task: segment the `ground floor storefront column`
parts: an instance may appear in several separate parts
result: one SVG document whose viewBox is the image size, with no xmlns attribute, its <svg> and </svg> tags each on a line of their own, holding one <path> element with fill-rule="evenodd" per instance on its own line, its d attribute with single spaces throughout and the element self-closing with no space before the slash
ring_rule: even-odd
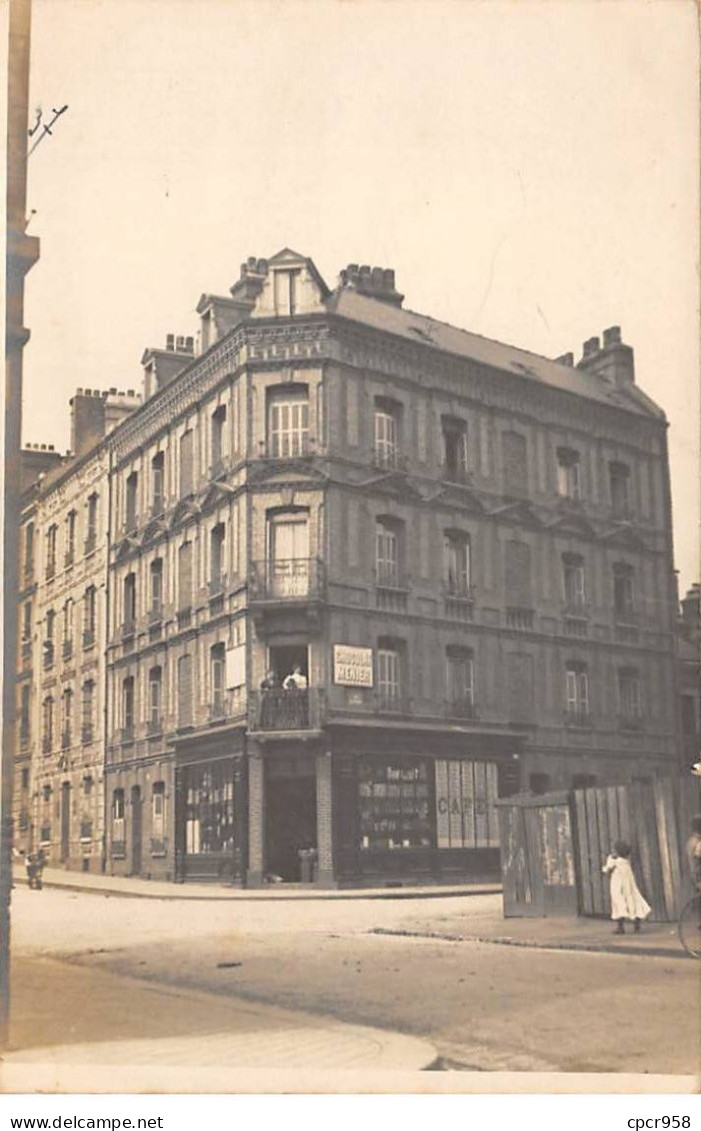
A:
<svg viewBox="0 0 701 1131">
<path fill-rule="evenodd" d="M 248 775 L 248 859 L 247 882 L 249 886 L 259 886 L 263 883 L 264 869 L 264 811 L 265 797 L 264 764 L 262 754 L 257 751 L 249 754 Z"/>
<path fill-rule="evenodd" d="M 317 832 L 317 882 L 320 887 L 335 887 L 333 864 L 332 790 L 332 758 L 330 753 L 321 753 L 316 756 L 316 798 Z"/>
</svg>

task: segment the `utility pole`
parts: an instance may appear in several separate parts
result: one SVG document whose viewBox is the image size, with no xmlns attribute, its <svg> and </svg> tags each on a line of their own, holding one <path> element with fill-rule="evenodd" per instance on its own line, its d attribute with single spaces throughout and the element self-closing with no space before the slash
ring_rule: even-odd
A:
<svg viewBox="0 0 701 1131">
<path fill-rule="evenodd" d="M 7 1043 L 9 1028 L 10 996 L 10 904 L 12 880 L 12 802 L 15 750 L 18 597 L 19 583 L 19 529 L 21 486 L 20 452 L 21 448 L 23 350 L 30 333 L 24 326 L 24 278 L 39 256 L 39 240 L 26 234 L 26 208 L 31 0 L 10 0 L 8 63 L 7 190 L 7 272 L 4 464 L 3 562 L 3 671 L 2 760 L 0 780 L 0 1046 Z"/>
</svg>

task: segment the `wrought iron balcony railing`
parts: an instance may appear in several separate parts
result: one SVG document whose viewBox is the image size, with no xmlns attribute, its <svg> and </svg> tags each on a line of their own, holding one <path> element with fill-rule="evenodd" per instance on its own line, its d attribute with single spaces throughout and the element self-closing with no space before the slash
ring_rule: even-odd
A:
<svg viewBox="0 0 701 1131">
<path fill-rule="evenodd" d="M 379 687 L 375 697 L 378 711 L 383 712 L 388 712 L 400 714 L 410 714 L 410 701 L 408 696 L 399 689 L 393 688 L 385 688 Z"/>
<path fill-rule="evenodd" d="M 580 707 L 575 707 L 568 709 L 565 713 L 564 720 L 566 725 L 572 727 L 588 728 L 592 726 L 592 717 L 588 708 Z"/>
<path fill-rule="evenodd" d="M 252 600 L 283 601 L 297 601 L 311 598 L 319 600 L 323 591 L 325 574 L 322 561 L 315 558 L 300 558 L 269 561 L 257 561 L 252 563 L 249 581 L 249 595 Z"/>
<path fill-rule="evenodd" d="M 445 707 L 445 713 L 447 717 L 456 719 L 473 720 L 477 718 L 477 713 L 473 699 L 469 697 L 463 697 L 447 701 Z"/>
<path fill-rule="evenodd" d="M 534 611 L 531 609 L 516 607 L 508 607 L 506 610 L 506 626 L 509 628 L 525 631 L 532 629 L 534 620 Z"/>
<path fill-rule="evenodd" d="M 253 731 L 288 731 L 317 729 L 321 726 L 324 700 L 322 688 L 293 689 L 295 690 L 273 689 L 250 692 L 248 697 L 249 713 L 249 728 Z"/>
</svg>

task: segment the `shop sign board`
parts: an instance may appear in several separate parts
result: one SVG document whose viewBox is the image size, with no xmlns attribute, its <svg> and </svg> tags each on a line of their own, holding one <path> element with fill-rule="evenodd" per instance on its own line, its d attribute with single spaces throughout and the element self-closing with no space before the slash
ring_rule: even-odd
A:
<svg viewBox="0 0 701 1131">
<path fill-rule="evenodd" d="M 356 647 L 345 645 L 334 645 L 333 654 L 333 661 L 334 683 L 346 686 L 373 688 L 373 653 L 371 648 Z"/>
</svg>

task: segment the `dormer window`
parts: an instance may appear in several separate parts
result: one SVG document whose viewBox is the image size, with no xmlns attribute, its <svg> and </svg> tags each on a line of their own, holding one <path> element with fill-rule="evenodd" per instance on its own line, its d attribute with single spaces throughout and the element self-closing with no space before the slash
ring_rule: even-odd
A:
<svg viewBox="0 0 701 1131">
<path fill-rule="evenodd" d="M 569 448 L 557 448 L 557 475 L 558 493 L 563 497 L 578 501 L 581 497 L 581 482 L 580 457 L 578 452 Z"/>
<path fill-rule="evenodd" d="M 274 272 L 274 299 L 276 316 L 294 316 L 297 308 L 297 291 L 299 270 L 279 270 Z"/>
</svg>

